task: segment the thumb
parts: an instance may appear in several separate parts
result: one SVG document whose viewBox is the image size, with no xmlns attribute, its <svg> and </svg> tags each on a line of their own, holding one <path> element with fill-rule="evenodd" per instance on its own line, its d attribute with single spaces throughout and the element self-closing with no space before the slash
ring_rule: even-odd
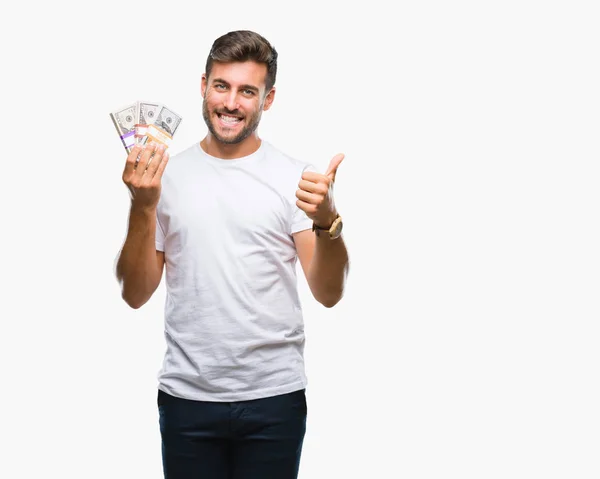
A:
<svg viewBox="0 0 600 479">
<path fill-rule="evenodd" d="M 338 168 L 345 156 L 345 155 L 341 153 L 336 155 L 335 155 L 331 161 L 326 171 L 325 176 L 328 176 L 333 182 L 335 179 L 336 173 Z"/>
</svg>

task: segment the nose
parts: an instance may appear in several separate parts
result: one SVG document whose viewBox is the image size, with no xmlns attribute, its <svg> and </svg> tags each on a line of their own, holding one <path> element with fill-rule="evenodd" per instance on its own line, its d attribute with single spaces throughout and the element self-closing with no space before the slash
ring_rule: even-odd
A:
<svg viewBox="0 0 600 479">
<path fill-rule="evenodd" d="M 237 97 L 236 92 L 232 89 L 225 95 L 224 99 L 224 103 L 223 103 L 225 108 L 230 111 L 233 111 L 238 109 L 239 105 L 237 101 Z"/>
</svg>

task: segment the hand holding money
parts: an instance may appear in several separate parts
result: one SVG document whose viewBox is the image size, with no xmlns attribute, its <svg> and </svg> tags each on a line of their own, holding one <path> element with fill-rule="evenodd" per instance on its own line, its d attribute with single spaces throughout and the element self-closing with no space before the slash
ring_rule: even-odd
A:
<svg viewBox="0 0 600 479">
<path fill-rule="evenodd" d="M 167 146 L 156 143 L 152 143 L 145 145 L 135 145 L 127 157 L 126 164 L 122 177 L 123 180 L 130 192 L 132 203 L 142 209 L 152 209 L 157 207 L 160 197 L 162 176 L 169 159 L 169 153 L 165 151 Z"/>
</svg>

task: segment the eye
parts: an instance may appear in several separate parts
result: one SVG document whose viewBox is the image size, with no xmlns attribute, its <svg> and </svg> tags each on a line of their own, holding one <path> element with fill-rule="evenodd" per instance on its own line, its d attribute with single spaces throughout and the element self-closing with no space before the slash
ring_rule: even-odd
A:
<svg viewBox="0 0 600 479">
<path fill-rule="evenodd" d="M 224 89 L 226 88 L 225 85 L 221 84 L 215 84 L 214 88 L 217 89 Z"/>
<path fill-rule="evenodd" d="M 254 95 L 254 91 L 249 89 L 244 89 L 243 92 L 245 95 L 250 96 Z"/>
</svg>

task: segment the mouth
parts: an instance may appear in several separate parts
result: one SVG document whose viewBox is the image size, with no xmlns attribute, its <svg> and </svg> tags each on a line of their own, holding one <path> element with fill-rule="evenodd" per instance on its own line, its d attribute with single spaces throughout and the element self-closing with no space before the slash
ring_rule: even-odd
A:
<svg viewBox="0 0 600 479">
<path fill-rule="evenodd" d="M 230 128 L 234 128 L 243 122 L 243 118 L 238 116 L 222 113 L 216 113 L 216 114 L 220 121 L 220 124 L 226 127 Z"/>
</svg>

